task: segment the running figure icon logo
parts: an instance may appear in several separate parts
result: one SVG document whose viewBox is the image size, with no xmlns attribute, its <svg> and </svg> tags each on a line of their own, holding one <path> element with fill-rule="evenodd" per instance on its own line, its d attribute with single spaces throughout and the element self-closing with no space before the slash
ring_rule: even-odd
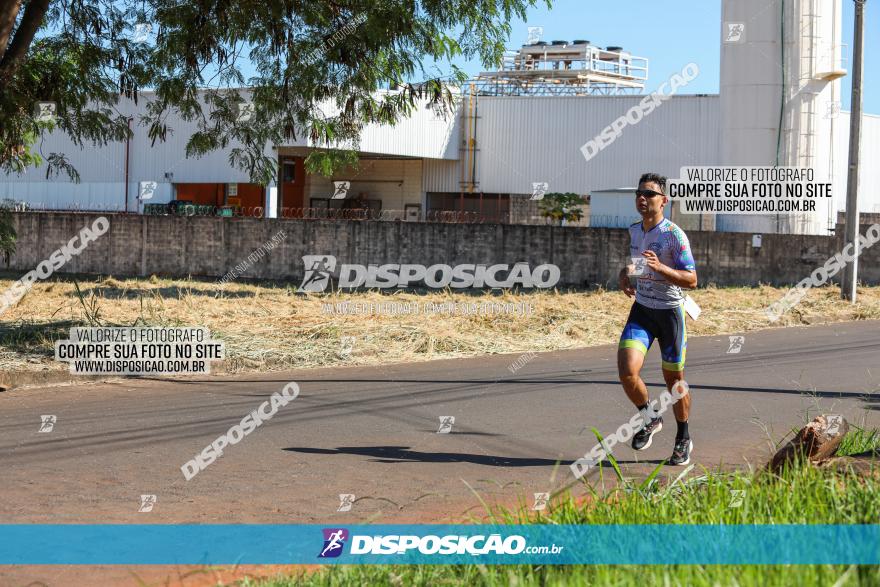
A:
<svg viewBox="0 0 880 587">
<path fill-rule="evenodd" d="M 337 510 L 339 512 L 347 512 L 352 509 L 355 498 L 355 494 L 339 494 L 340 504 Z"/>
<path fill-rule="evenodd" d="M 725 43 L 741 43 L 744 39 L 744 35 L 745 27 L 744 23 L 734 23 L 730 22 L 726 24 L 727 28 L 727 32 L 725 40 Z"/>
<path fill-rule="evenodd" d="M 744 336 L 738 335 L 729 336 L 729 347 L 726 354 L 739 354 L 744 344 Z"/>
<path fill-rule="evenodd" d="M 39 433 L 48 433 L 52 431 L 57 420 L 56 415 L 41 415 L 41 424 L 38 430 Z"/>
<path fill-rule="evenodd" d="M 255 104 L 252 102 L 242 102 L 237 104 L 238 112 L 236 118 L 237 122 L 249 122 L 253 119 L 255 112 Z"/>
<path fill-rule="evenodd" d="M 828 415 L 827 418 L 827 429 L 826 431 L 829 436 L 835 436 L 838 434 L 842 420 L 842 416 L 838 415 Z"/>
<path fill-rule="evenodd" d="M 540 41 L 543 34 L 543 26 L 531 26 L 526 28 L 528 32 L 527 41 L 527 45 L 534 45 Z"/>
<path fill-rule="evenodd" d="M 731 500 L 728 507 L 731 508 L 736 508 L 740 507 L 743 503 L 746 494 L 746 490 L 735 490 L 730 490 Z"/>
<path fill-rule="evenodd" d="M 836 118 L 840 115 L 841 111 L 841 103 L 838 101 L 827 102 L 826 109 L 826 113 L 824 117 L 826 119 L 832 119 Z"/>
<path fill-rule="evenodd" d="M 549 493 L 545 492 L 540 493 L 534 493 L 535 502 L 532 509 L 535 511 L 541 511 L 545 509 L 549 500 Z"/>
<path fill-rule="evenodd" d="M 149 35 L 152 33 L 152 25 L 149 23 L 135 23 L 134 28 L 134 32 L 131 40 L 135 43 L 144 43 L 149 39 Z"/>
<path fill-rule="evenodd" d="M 345 199 L 347 193 L 350 188 L 350 181 L 335 181 L 334 184 L 335 191 L 331 198 L 332 199 Z"/>
<path fill-rule="evenodd" d="M 338 354 L 340 358 L 347 359 L 352 353 L 355 342 L 356 337 L 352 336 L 342 336 L 340 339 L 340 348 Z"/>
<path fill-rule="evenodd" d="M 631 257 L 632 265 L 632 269 L 631 276 L 640 276 L 644 275 L 647 265 L 647 258 L 643 257 Z"/>
<path fill-rule="evenodd" d="M 326 528 L 322 530 L 324 538 L 322 551 L 319 553 L 318 558 L 334 558 L 338 557 L 342 554 L 345 543 L 349 536 L 349 530 L 342 528 Z"/>
<path fill-rule="evenodd" d="M 139 196 L 137 197 L 141 200 L 147 200 L 153 198 L 157 189 L 158 185 L 156 181 L 141 181 L 140 184 Z"/>
<path fill-rule="evenodd" d="M 455 416 L 441 416 L 439 418 L 441 423 L 439 428 L 437 432 L 439 434 L 447 434 L 451 432 L 455 421 Z"/>
<path fill-rule="evenodd" d="M 154 509 L 153 508 L 157 501 L 156 495 L 145 495 L 141 495 L 141 504 L 137 512 L 143 513 L 150 512 Z"/>
<path fill-rule="evenodd" d="M 532 194 L 530 200 L 542 200 L 549 189 L 549 182 L 532 182 L 532 189 L 533 187 Z"/>
<path fill-rule="evenodd" d="M 305 269 L 305 273 L 303 281 L 298 291 L 301 292 L 321 292 L 325 290 L 330 281 L 330 277 L 336 266 L 336 260 L 335 256 L 327 255 L 307 255 L 302 257 Z"/>
<path fill-rule="evenodd" d="M 55 123 L 57 119 L 57 104 L 54 102 L 37 102 L 35 105 L 35 121 L 43 123 Z"/>
</svg>

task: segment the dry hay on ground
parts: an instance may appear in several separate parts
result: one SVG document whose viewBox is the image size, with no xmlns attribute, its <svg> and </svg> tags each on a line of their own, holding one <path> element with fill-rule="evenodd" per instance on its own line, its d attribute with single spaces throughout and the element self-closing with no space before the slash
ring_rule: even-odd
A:
<svg viewBox="0 0 880 587">
<path fill-rule="evenodd" d="M 164 279 L 107 279 L 79 282 L 79 293 L 72 281 L 39 282 L 19 303 L 0 317 L 0 370 L 64 370 L 66 366 L 53 360 L 53 342 L 75 325 L 205 326 L 226 343 L 225 371 L 276 370 L 340 364 L 373 364 L 474 356 L 485 354 L 537 352 L 592 346 L 616 342 L 632 301 L 617 291 L 566 292 L 544 291 L 522 294 L 465 293 L 448 291 L 422 294 L 368 292 L 303 295 L 295 293 L 295 284 L 282 285 L 235 283 L 219 284 L 201 281 Z M 702 288 L 691 294 L 704 310 L 698 322 L 687 320 L 690 336 L 742 333 L 763 328 L 880 318 L 880 287 L 860 288 L 858 305 L 841 302 L 838 287 L 816 288 L 797 306 L 771 325 L 762 311 L 785 294 L 786 289 L 763 286 L 751 288 Z M 480 313 L 480 304 L 519 304 L 515 313 Z M 361 302 L 360 313 L 328 313 L 327 308 L 346 302 Z M 382 302 L 398 312 L 378 312 Z M 420 312 L 399 312 L 417 303 Z M 478 311 L 469 315 L 462 303 Z M 0 279 L 2 290 L 12 282 Z M 453 312 L 449 304 L 459 304 Z"/>
</svg>

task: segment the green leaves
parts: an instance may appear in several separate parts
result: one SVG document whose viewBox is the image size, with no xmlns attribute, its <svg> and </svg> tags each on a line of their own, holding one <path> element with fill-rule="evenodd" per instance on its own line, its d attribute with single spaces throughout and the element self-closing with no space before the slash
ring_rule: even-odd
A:
<svg viewBox="0 0 880 587">
<path fill-rule="evenodd" d="M 314 150 L 304 161 L 305 168 L 308 173 L 319 174 L 330 177 L 335 171 L 346 168 L 358 169 L 358 158 L 355 152 L 347 150 L 330 149 L 328 150 Z"/>
<path fill-rule="evenodd" d="M 453 108 L 454 94 L 449 88 L 467 77 L 451 64 L 448 72 L 425 72 L 424 61 L 444 63 L 452 59 L 479 56 L 487 68 L 500 61 L 512 17 L 521 16 L 537 0 L 435 0 L 259 1 L 200 0 L 188 3 L 171 0 L 51 0 L 24 59 L 0 88 L 0 113 L 4 121 L 0 135 L 0 168 L 14 171 L 35 163 L 22 155 L 43 130 L 36 126 L 30 112 L 35 101 L 50 100 L 59 103 L 58 129 L 68 134 L 76 146 L 125 140 L 129 133 L 125 116 L 118 112 L 120 96 L 136 99 L 142 90 L 149 88 L 148 105 L 137 121 L 156 145 L 176 130 L 170 121 L 180 118 L 196 126 L 187 145 L 187 155 L 195 156 L 235 143 L 242 145 L 229 159 L 251 174 L 252 181 L 267 181 L 265 152 L 296 137 L 310 137 L 312 146 L 326 151 L 357 150 L 360 131 L 367 124 L 393 124 L 427 102 L 444 110 Z M 313 168 L 328 175 L 351 158 L 320 154 L 313 159 Z M 254 102 L 255 119 L 243 126 L 230 104 L 243 99 Z M 136 25 L 150 25 L 147 40 L 138 40 L 134 33 Z M 208 86 L 217 94 L 199 92 Z"/>
<path fill-rule="evenodd" d="M 3 257 L 7 267 L 9 266 L 10 256 L 15 253 L 16 249 L 17 234 L 14 227 L 12 215 L 9 208 L 4 203 L 0 203 L 0 253 Z"/>
<path fill-rule="evenodd" d="M 586 199 L 577 194 L 571 193 L 547 193 L 542 200 L 539 200 L 539 210 L 542 216 L 553 220 L 561 224 L 563 220 L 571 222 L 580 220 L 583 216 L 582 205 L 586 204 Z"/>
</svg>

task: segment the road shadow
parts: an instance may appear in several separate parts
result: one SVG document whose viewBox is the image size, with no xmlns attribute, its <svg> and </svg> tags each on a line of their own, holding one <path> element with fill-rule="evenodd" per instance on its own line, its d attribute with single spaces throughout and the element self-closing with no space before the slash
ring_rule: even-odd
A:
<svg viewBox="0 0 880 587">
<path fill-rule="evenodd" d="M 69 338 L 70 327 L 82 326 L 82 322 L 67 320 L 52 320 L 45 322 L 30 322 L 22 321 L 7 323 L 0 323 L 0 347 L 13 352 L 50 357 L 54 357 L 54 346 L 47 345 L 47 341 L 51 342 L 55 340 Z"/>
<path fill-rule="evenodd" d="M 620 465 L 624 464 L 627 465 L 658 465 L 662 463 L 666 463 L 666 459 L 659 459 L 637 460 L 625 460 L 617 459 L 616 462 Z M 612 467 L 611 463 L 605 459 L 601 464 L 606 467 Z"/>
<path fill-rule="evenodd" d="M 880 397 L 871 397 L 865 400 L 866 405 L 864 406 L 866 410 L 880 411 Z"/>
<path fill-rule="evenodd" d="M 564 465 L 569 465 L 574 461 L 562 461 L 554 459 L 505 457 L 478 454 L 441 452 L 421 452 L 412 450 L 404 446 L 367 446 L 365 447 L 338 447 L 334 449 L 328 449 L 304 447 L 290 447 L 282 450 L 299 453 L 327 455 L 352 455 L 370 457 L 370 462 L 391 463 L 469 463 L 487 466 L 502 467 L 538 467 L 545 466 L 552 467 L 560 463 Z"/>
<path fill-rule="evenodd" d="M 477 379 L 450 379 L 442 378 L 420 379 L 386 377 L 372 378 L 362 377 L 354 378 L 296 378 L 297 383 L 339 384 L 358 383 L 435 384 L 467 384 L 477 386 L 490 386 L 496 384 L 540 385 L 551 384 L 580 385 L 602 385 L 619 386 L 620 382 L 616 380 L 584 379 L 578 378 L 507 378 L 501 377 Z M 880 395 L 864 392 L 817 390 L 805 390 L 761 387 L 689 384 L 690 391 L 728 391 L 754 393 L 795 395 L 831 399 L 860 399 L 867 403 L 880 402 Z M 288 383 L 290 378 L 268 379 L 235 379 L 224 383 L 236 384 L 247 383 Z M 220 383 L 210 379 L 192 379 L 185 382 L 190 384 L 213 383 Z M 646 381 L 646 386 L 650 388 L 666 388 L 665 383 Z M 875 406 L 868 409 L 877 409 Z"/>
</svg>

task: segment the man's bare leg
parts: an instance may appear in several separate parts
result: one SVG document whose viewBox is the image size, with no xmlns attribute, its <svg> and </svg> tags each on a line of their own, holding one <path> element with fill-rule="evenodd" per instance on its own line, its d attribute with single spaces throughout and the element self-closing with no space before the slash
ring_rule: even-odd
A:
<svg viewBox="0 0 880 587">
<path fill-rule="evenodd" d="M 649 397 L 645 383 L 640 376 L 640 372 L 643 365 L 645 356 L 640 350 L 631 348 L 622 348 L 618 350 L 618 364 L 619 378 L 627 396 L 636 407 L 649 403 Z"/>
<path fill-rule="evenodd" d="M 666 462 L 671 465 L 687 465 L 690 461 L 690 455 L 693 448 L 693 443 L 690 437 L 688 429 L 688 423 L 691 401 L 690 393 L 688 393 L 674 404 L 673 409 L 676 418 L 677 428 L 675 443 L 672 456 Z M 668 371 L 664 369 L 663 372 L 667 387 L 671 392 L 673 386 L 678 382 L 684 380 L 684 371 Z"/>
<path fill-rule="evenodd" d="M 623 348 L 618 350 L 618 356 L 619 378 L 629 399 L 640 410 L 644 424 L 633 436 L 632 443 L 633 450 L 643 450 L 650 447 L 653 435 L 662 430 L 662 421 L 650 405 L 650 398 L 645 384 L 639 375 L 644 362 L 644 356 L 640 350 L 631 348 Z"/>
<path fill-rule="evenodd" d="M 691 401 L 690 392 L 674 404 L 673 411 L 677 422 L 684 422 L 688 421 Z M 670 371 L 663 369 L 663 375 L 666 383 L 667 389 L 671 392 L 674 385 L 679 381 L 684 381 L 684 371 Z"/>
</svg>

